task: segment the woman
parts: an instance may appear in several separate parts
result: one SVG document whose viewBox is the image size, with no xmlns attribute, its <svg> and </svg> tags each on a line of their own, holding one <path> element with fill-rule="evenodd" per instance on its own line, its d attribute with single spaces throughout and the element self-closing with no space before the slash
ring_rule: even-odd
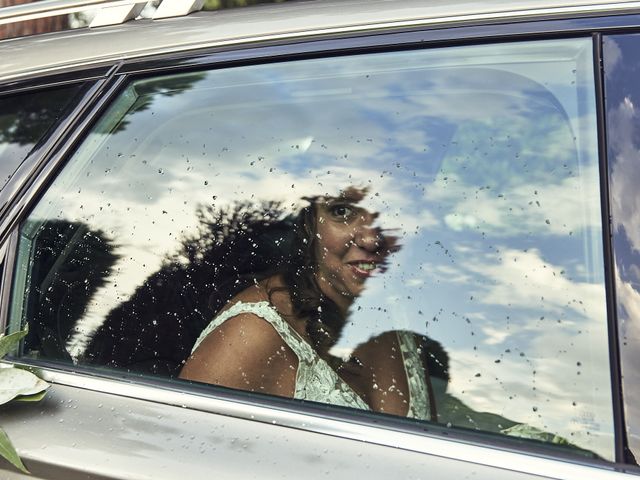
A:
<svg viewBox="0 0 640 480">
<path fill-rule="evenodd" d="M 233 297 L 200 336 L 191 355 L 180 374 L 181 378 L 263 393 L 365 409 L 385 410 L 373 402 L 377 396 L 368 393 L 374 386 L 355 360 L 344 364 L 329 355 L 329 349 L 336 342 L 354 299 L 363 292 L 367 279 L 385 269 L 387 256 L 398 248 L 394 237 L 385 235 L 374 224 L 377 214 L 358 206 L 367 191 L 351 187 L 336 197 L 314 197 L 299 215 L 292 264 L 284 271 L 267 277 Z M 364 348 L 369 357 L 379 349 Z M 384 348 L 396 348 L 386 342 Z"/>
</svg>

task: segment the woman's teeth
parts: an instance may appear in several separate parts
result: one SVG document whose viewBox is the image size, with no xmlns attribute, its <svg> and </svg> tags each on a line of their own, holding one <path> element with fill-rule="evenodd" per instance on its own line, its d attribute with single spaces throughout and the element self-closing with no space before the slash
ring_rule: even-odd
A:
<svg viewBox="0 0 640 480">
<path fill-rule="evenodd" d="M 375 269 L 376 265 L 373 263 L 357 263 L 355 266 L 359 269 L 365 271 L 370 271 Z"/>
</svg>

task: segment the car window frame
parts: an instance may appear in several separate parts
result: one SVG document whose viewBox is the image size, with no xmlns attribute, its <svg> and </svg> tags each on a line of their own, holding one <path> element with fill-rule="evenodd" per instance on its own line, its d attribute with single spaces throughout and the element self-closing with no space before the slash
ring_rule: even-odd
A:
<svg viewBox="0 0 640 480">
<path fill-rule="evenodd" d="M 619 400 L 622 413 L 622 428 L 624 429 L 623 458 L 628 459 L 629 463 L 634 461 L 638 462 L 638 454 L 631 449 L 627 436 L 630 431 L 627 420 L 632 414 L 627 415 L 627 406 L 632 401 L 626 393 L 625 385 L 629 387 L 630 381 L 625 381 L 622 372 L 625 367 L 625 359 L 622 351 L 623 333 L 623 318 L 631 315 L 622 313 L 618 317 L 618 311 L 624 311 L 624 303 L 618 293 L 624 289 L 624 281 L 619 273 L 624 266 L 620 257 L 616 262 L 615 249 L 628 242 L 627 235 L 622 228 L 615 230 L 614 225 L 617 221 L 624 228 L 626 219 L 616 218 L 611 210 L 608 221 L 609 225 L 613 283 L 613 294 L 615 298 L 612 315 L 615 320 L 611 334 L 615 334 L 619 340 L 616 346 L 618 350 L 619 388 Z M 606 70 L 611 67 L 609 60 L 613 63 L 617 60 L 615 55 L 608 59 L 605 54 L 612 49 L 605 48 L 605 43 L 610 40 L 613 44 L 618 39 L 633 40 L 639 38 L 639 30 L 611 32 L 601 36 L 600 47 L 603 51 L 602 76 L 602 87 L 605 100 L 603 104 L 604 111 L 602 114 L 605 120 L 610 120 L 614 111 L 613 99 L 620 96 L 623 92 L 618 84 L 632 78 L 628 69 L 613 69 L 613 72 Z M 615 149 L 610 141 L 611 131 L 605 127 L 603 132 L 604 138 L 604 143 L 607 149 L 607 170 L 603 174 L 609 179 L 614 173 L 614 162 Z M 620 191 L 615 189 L 608 183 L 607 188 L 607 197 L 609 204 L 619 201 L 619 196 Z M 625 398 L 629 399 L 626 403 Z"/>
<path fill-rule="evenodd" d="M 0 192 L 0 243 L 4 242 L 6 233 L 11 227 L 6 226 L 6 222 L 16 215 L 16 206 L 22 202 L 24 193 L 30 191 L 33 183 L 38 177 L 41 171 L 47 167 L 50 157 L 61 147 L 61 143 L 68 133 L 73 131 L 79 119 L 86 115 L 92 103 L 100 94 L 107 80 L 115 70 L 115 66 L 107 67 L 93 67 L 87 70 L 76 73 L 70 72 L 48 76 L 38 79 L 30 76 L 24 79 L 22 83 L 15 81 L 3 83 L 0 78 L 0 98 L 18 94 L 36 93 L 59 87 L 77 85 L 80 89 L 78 97 L 65 108 L 64 116 L 58 120 L 36 144 L 32 150 L 20 163 Z"/>
<path fill-rule="evenodd" d="M 591 37 L 594 47 L 594 68 L 602 59 L 601 38 L 592 30 L 613 28 L 611 17 L 596 17 L 590 19 L 562 20 L 522 23 L 507 23 L 494 26 L 467 26 L 458 28 L 406 30 L 373 34 L 357 32 L 351 35 L 289 43 L 285 40 L 250 45 L 210 48 L 203 51 L 171 53 L 154 57 L 128 60 L 113 66 L 108 74 L 99 81 L 96 90 L 58 141 L 57 145 L 41 157 L 42 167 L 26 189 L 27 193 L 13 204 L 0 222 L 0 243 L 9 241 L 6 266 L 0 299 L 5 297 L 14 272 L 6 272 L 15 262 L 15 246 L 18 226 L 77 145 L 111 102 L 132 79 L 169 73 L 184 72 L 209 68 L 226 68 L 231 66 L 372 52 L 407 50 L 413 48 L 433 48 L 472 44 L 572 37 Z M 603 133 L 605 128 L 602 107 L 601 70 L 595 73 L 598 116 L 598 145 L 601 176 L 601 205 L 603 217 L 602 227 L 604 239 L 606 299 L 609 325 L 610 354 L 616 360 L 611 362 L 615 420 L 614 424 L 616 460 L 621 463 L 624 432 L 619 394 L 619 364 L 617 354 L 617 336 L 613 338 L 611 322 L 615 322 L 612 294 L 612 264 L 609 238 L 607 185 L 606 170 L 606 151 Z M 441 433 L 484 446 L 493 445 L 498 449 L 515 450 L 548 458 L 564 458 L 563 454 L 533 445 L 520 449 L 511 440 L 491 442 L 483 432 L 479 438 L 465 432 L 458 435 L 450 431 Z M 59 378 L 65 378 L 65 371 L 78 371 L 108 379 L 133 379 L 142 383 L 139 378 L 121 373 L 104 374 L 87 367 L 64 368 L 51 362 L 16 360 L 16 363 L 50 369 Z M 399 419 L 393 419 L 387 427 L 391 430 L 416 433 L 428 430 L 422 425 L 414 432 Z M 208 387 L 207 398 L 225 398 L 224 387 L 212 387 L 220 389 L 216 394 Z M 280 405 L 277 399 L 263 399 L 266 403 L 284 411 L 290 410 L 289 406 Z M 606 468 L 616 464 L 589 460 L 583 463 Z M 6 301 L 0 314 L 0 324 L 7 325 Z M 317 416 L 316 406 L 307 405 L 303 410 Z M 628 15 L 621 18 L 630 24 L 640 16 Z M 344 419 L 339 415 L 342 421 L 354 422 L 354 415 L 351 411 Z M 582 460 L 569 455 L 564 459 L 583 464 Z M 150 382 L 157 388 L 167 389 L 158 382 Z M 256 405 L 256 399 L 251 397 L 250 404 Z M 328 408 L 320 408 L 324 417 Z M 236 400 L 239 396 L 235 390 L 232 395 Z M 438 430 L 429 425 L 429 431 Z"/>
</svg>

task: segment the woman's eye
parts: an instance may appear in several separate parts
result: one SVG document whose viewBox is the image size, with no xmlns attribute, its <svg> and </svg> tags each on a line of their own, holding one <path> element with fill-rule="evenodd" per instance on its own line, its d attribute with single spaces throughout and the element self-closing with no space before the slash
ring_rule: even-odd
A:
<svg viewBox="0 0 640 480">
<path fill-rule="evenodd" d="M 330 210 L 333 216 L 347 218 L 351 216 L 354 211 L 353 209 L 348 206 L 344 205 L 336 205 L 332 207 L 331 208 Z"/>
</svg>

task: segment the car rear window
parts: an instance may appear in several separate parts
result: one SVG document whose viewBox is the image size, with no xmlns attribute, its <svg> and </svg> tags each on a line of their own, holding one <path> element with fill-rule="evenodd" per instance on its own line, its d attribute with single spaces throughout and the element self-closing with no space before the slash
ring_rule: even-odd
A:
<svg viewBox="0 0 640 480">
<path fill-rule="evenodd" d="M 75 85 L 65 87 L 8 95 L 4 96 L 0 95 L 0 190 L 5 184 L 23 160 L 30 154 L 34 147 L 48 135 L 52 127 L 58 123 L 63 117 L 64 112 L 80 90 L 81 86 Z"/>
</svg>

